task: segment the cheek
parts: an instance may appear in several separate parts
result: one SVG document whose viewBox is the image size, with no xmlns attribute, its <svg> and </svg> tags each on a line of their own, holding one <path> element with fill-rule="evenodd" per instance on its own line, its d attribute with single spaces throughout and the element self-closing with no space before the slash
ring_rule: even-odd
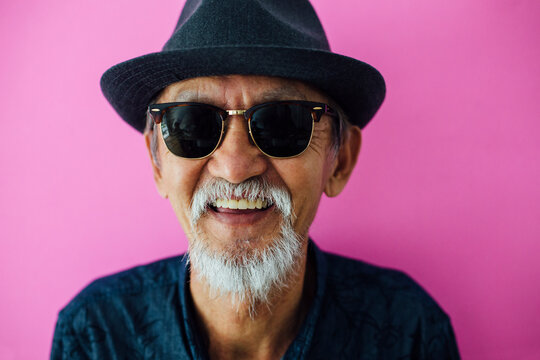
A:
<svg viewBox="0 0 540 360">
<path fill-rule="evenodd" d="M 167 192 L 170 203 L 179 221 L 186 232 L 190 230 L 189 219 L 189 209 L 191 200 L 199 182 L 201 173 L 204 166 L 204 160 L 189 160 L 177 158 L 171 158 L 172 154 L 165 154 L 165 160 L 162 165 L 162 176 Z"/>
<path fill-rule="evenodd" d="M 321 160 L 318 156 L 316 161 L 311 157 L 304 155 L 298 158 L 275 160 L 275 167 L 279 175 L 291 193 L 292 197 L 294 210 L 297 217 L 294 221 L 294 226 L 297 232 L 302 235 L 306 235 L 316 213 L 324 187 L 325 179 L 327 177 L 325 169 L 325 162 Z"/>
</svg>

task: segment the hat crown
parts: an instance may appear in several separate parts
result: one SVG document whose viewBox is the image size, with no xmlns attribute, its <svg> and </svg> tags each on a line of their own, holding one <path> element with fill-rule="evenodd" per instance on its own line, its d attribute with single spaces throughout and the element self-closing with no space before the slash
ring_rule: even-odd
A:
<svg viewBox="0 0 540 360">
<path fill-rule="evenodd" d="M 206 47 L 237 46 L 286 47 L 325 50 L 329 52 L 330 48 L 324 30 L 311 4 L 306 0 L 187 0 L 181 14 L 173 34 L 164 47 L 164 51 Z"/>
</svg>

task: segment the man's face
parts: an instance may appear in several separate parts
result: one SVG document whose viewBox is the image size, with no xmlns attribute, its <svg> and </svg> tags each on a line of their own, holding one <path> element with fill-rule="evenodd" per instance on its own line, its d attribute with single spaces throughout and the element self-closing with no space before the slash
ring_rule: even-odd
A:
<svg viewBox="0 0 540 360">
<path fill-rule="evenodd" d="M 249 251 L 266 249 L 279 234 L 283 215 L 271 207 L 266 210 L 232 210 L 220 211 L 210 206 L 197 222 L 197 229 L 193 229 L 190 219 L 191 202 L 197 190 L 203 185 L 219 179 L 236 185 L 256 177 L 288 192 L 291 196 L 293 213 L 291 220 L 294 231 L 305 238 L 315 215 L 322 193 L 328 186 L 329 180 L 334 174 L 338 160 L 332 146 L 332 118 L 324 115 L 319 123 L 315 124 L 312 141 L 308 149 L 301 156 L 285 159 L 275 159 L 267 157 L 250 141 L 247 124 L 242 115 L 227 116 L 225 134 L 218 149 L 209 157 L 197 160 L 180 158 L 168 151 L 159 132 L 158 156 L 160 161 L 159 168 L 154 165 L 154 175 L 160 195 L 168 198 L 184 230 L 190 239 L 196 231 L 208 243 L 204 245 L 215 253 L 226 252 L 239 247 Z M 225 109 L 246 109 L 264 102 L 280 100 L 305 100 L 328 103 L 328 99 L 320 92 L 298 81 L 270 77 L 233 75 L 229 76 L 195 78 L 169 85 L 156 102 L 161 103 L 183 101 L 206 103 Z"/>
</svg>

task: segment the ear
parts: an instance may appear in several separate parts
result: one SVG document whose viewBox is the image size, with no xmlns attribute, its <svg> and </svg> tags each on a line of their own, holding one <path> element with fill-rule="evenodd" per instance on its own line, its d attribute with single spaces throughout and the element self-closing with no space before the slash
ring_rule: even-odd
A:
<svg viewBox="0 0 540 360">
<path fill-rule="evenodd" d="M 357 126 L 349 126 L 344 135 L 345 136 L 344 140 L 334 161 L 333 169 L 324 189 L 325 194 L 330 197 L 337 196 L 344 188 L 356 164 L 358 156 L 360 151 L 362 138 L 361 133 L 361 129 Z"/>
<path fill-rule="evenodd" d="M 144 138 L 148 153 L 151 163 L 153 174 L 154 179 L 158 192 L 162 198 L 167 199 L 168 195 L 165 189 L 164 182 L 162 176 L 160 165 L 156 161 L 152 153 L 152 139 L 154 130 L 146 130 L 144 133 Z"/>
</svg>

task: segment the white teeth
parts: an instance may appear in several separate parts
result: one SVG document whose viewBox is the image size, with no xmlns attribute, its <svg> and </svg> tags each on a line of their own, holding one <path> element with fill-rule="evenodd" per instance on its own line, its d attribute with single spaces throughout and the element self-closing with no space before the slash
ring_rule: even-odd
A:
<svg viewBox="0 0 540 360">
<path fill-rule="evenodd" d="M 234 199 L 218 199 L 212 202 L 212 206 L 217 207 L 233 209 L 239 209 L 243 210 L 248 209 L 261 209 L 265 208 L 269 205 L 267 200 L 263 200 L 259 198 L 259 199 L 253 201 L 246 199 L 242 199 L 238 200 Z"/>
<path fill-rule="evenodd" d="M 238 200 L 238 209 L 242 209 L 243 210 L 248 208 L 248 205 L 247 200 L 243 199 L 239 199 L 241 200 Z"/>
</svg>

